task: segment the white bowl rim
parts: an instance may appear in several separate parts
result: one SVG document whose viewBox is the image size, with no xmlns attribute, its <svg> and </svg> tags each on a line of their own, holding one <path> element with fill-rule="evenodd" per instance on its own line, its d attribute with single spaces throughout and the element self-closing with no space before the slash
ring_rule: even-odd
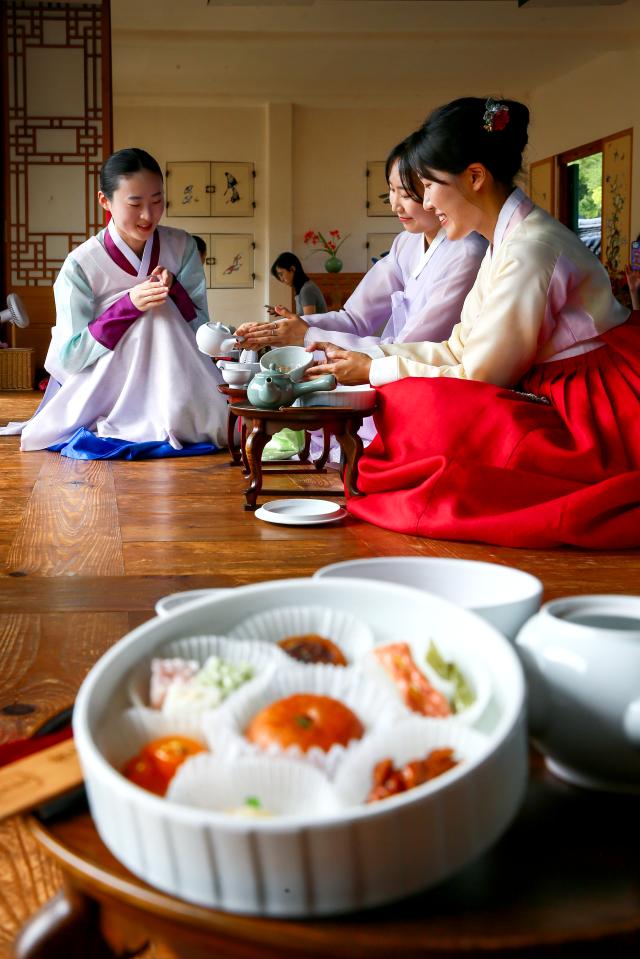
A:
<svg viewBox="0 0 640 959">
<path fill-rule="evenodd" d="M 470 611 L 481 610 L 497 608 L 542 595 L 544 587 L 542 581 L 533 574 L 510 565 L 485 561 L 448 557 L 438 557 L 396 555 L 373 557 L 341 561 L 321 567 L 313 574 L 313 578 L 320 579 L 330 578 L 335 581 L 331 574 L 335 570 L 354 565 L 353 576 L 335 577 L 341 579 L 349 578 L 379 582 L 387 582 L 381 579 L 375 580 L 369 577 L 358 577 L 356 566 L 369 567 L 379 564 L 390 562 L 397 565 L 417 564 L 426 568 L 439 566 L 455 568 L 478 569 L 494 572 L 499 569 L 501 575 L 505 573 L 522 586 L 521 592 L 509 597 L 505 603 L 485 602 L 474 602 L 473 607 L 459 606 Z M 418 588 L 423 592 L 431 594 L 429 590 Z"/>
<path fill-rule="evenodd" d="M 241 372 L 260 372 L 260 364 L 257 362 L 245 362 L 230 360 L 218 360 L 215 365 L 221 370 L 227 369 L 229 370 Z"/>
<path fill-rule="evenodd" d="M 561 597 L 545 602 L 541 607 L 539 612 L 548 614 L 554 617 L 560 617 L 569 625 L 577 625 L 568 620 L 564 620 L 564 615 L 566 611 L 572 612 L 582 609 L 591 611 L 608 607 L 612 609 L 625 607 L 634 609 L 636 615 L 640 615 L 640 595 L 628 594 L 599 594 L 587 593 Z"/>
<path fill-rule="evenodd" d="M 259 361 L 262 372 L 272 372 L 273 368 L 267 362 L 270 357 L 274 357 L 274 362 L 277 362 L 277 354 L 284 354 L 288 351 L 296 351 L 301 361 L 291 368 L 288 375 L 297 372 L 301 372 L 310 366 L 313 361 L 313 354 L 307 352 L 303 346 L 285 346 L 275 347 L 263 354 Z"/>
<path fill-rule="evenodd" d="M 262 820 L 239 820 L 226 814 L 168 802 L 166 798 L 142 791 L 118 772 L 100 751 L 90 730 L 89 715 L 92 693 L 104 674 L 125 648 L 132 646 L 149 633 L 159 632 L 157 642 L 141 653 L 140 658 L 174 636 L 170 635 L 171 624 L 189 613 L 225 602 L 231 590 L 198 599 L 163 616 L 152 618 L 124 636 L 100 658 L 85 677 L 77 696 L 73 714 L 73 732 L 82 767 L 87 761 L 92 766 L 90 776 L 93 784 L 98 778 L 132 801 L 150 803 L 158 813 L 188 824 L 221 828 L 230 832 L 263 831 L 287 834 L 297 832 L 302 828 L 315 831 L 333 823 L 374 818 L 427 798 L 430 793 L 446 789 L 473 770 L 510 737 L 521 721 L 525 699 L 525 679 L 520 661 L 512 645 L 499 631 L 476 614 L 425 590 L 389 583 L 384 586 L 391 594 L 396 593 L 399 601 L 418 595 L 448 609 L 457 616 L 471 617 L 474 628 L 485 634 L 482 641 L 491 643 L 508 662 L 511 673 L 510 682 L 513 706 L 502 713 L 494 731 L 487 738 L 487 749 L 472 760 L 461 764 L 415 789 L 387 799 L 383 802 L 335 810 L 320 818 L 303 814 Z M 257 593 L 302 586 L 307 587 L 317 581 L 310 577 L 267 581 L 236 587 L 234 591 Z M 338 582 L 331 580 L 331 587 L 348 593 L 365 586 L 374 591 L 380 590 L 377 582 L 343 578 Z"/>
</svg>

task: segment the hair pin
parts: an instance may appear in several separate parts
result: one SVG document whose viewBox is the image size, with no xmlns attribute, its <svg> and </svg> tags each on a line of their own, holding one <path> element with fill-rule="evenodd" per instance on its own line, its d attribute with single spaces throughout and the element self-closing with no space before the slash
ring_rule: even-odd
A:
<svg viewBox="0 0 640 959">
<path fill-rule="evenodd" d="M 508 105 L 495 100 L 492 98 L 487 98 L 485 105 L 485 111 L 483 119 L 483 123 L 484 129 L 488 132 L 494 132 L 503 130 L 509 122 L 510 116 Z"/>
</svg>

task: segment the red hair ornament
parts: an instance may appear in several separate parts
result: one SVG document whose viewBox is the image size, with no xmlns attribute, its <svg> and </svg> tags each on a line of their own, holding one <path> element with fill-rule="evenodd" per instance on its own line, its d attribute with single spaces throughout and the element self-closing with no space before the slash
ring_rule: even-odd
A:
<svg viewBox="0 0 640 959">
<path fill-rule="evenodd" d="M 485 111 L 483 119 L 483 125 L 485 130 L 490 133 L 503 130 L 509 122 L 510 118 L 509 107 L 505 104 L 488 97 L 485 106 Z"/>
</svg>

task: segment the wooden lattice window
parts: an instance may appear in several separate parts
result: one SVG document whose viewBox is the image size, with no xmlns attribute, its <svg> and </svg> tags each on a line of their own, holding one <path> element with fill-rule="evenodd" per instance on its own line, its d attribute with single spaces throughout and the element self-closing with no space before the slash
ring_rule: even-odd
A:
<svg viewBox="0 0 640 959">
<path fill-rule="evenodd" d="M 33 311 L 37 326 L 47 299 L 35 292 L 38 287 L 50 288 L 68 252 L 103 226 L 103 213 L 96 200 L 99 168 L 112 148 L 109 2 L 100 0 L 77 2 L 39 2 L 35 0 L 8 0 L 2 4 L 2 67 L 6 92 L 3 115 L 5 181 L 3 185 L 3 204 L 6 222 L 4 283 L 5 291 L 18 291 L 27 304 L 37 304 Z M 53 320 L 52 307 L 46 325 Z"/>
</svg>

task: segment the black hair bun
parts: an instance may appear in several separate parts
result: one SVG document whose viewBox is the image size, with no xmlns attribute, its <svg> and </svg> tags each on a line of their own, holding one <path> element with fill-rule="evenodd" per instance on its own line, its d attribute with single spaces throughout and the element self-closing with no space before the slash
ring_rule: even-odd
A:
<svg viewBox="0 0 640 959">
<path fill-rule="evenodd" d="M 528 141 L 529 109 L 518 101 L 496 97 L 465 97 L 453 101 L 434 110 L 417 133 L 417 138 L 412 151 L 413 164 L 419 173 L 445 172 L 457 175 L 473 163 L 482 163 L 499 183 L 510 186 L 521 169 L 523 153 Z"/>
</svg>

